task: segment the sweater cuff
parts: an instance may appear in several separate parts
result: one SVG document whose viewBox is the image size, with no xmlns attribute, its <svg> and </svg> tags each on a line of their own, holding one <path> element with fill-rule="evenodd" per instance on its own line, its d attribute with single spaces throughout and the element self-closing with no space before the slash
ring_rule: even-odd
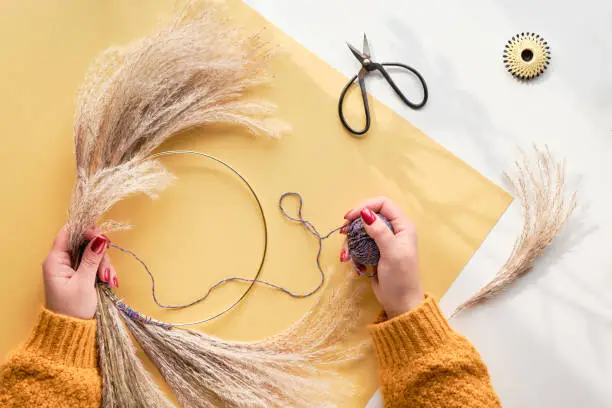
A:
<svg viewBox="0 0 612 408">
<path fill-rule="evenodd" d="M 96 319 L 84 320 L 54 313 L 43 307 L 38 321 L 29 340 L 24 346 L 27 351 L 40 356 L 55 363 L 78 368 L 95 368 L 97 364 L 96 333 Z"/>
<path fill-rule="evenodd" d="M 393 319 L 370 325 L 369 330 L 372 337 L 375 351 L 381 365 L 386 366 L 396 364 L 403 364 L 437 348 L 446 342 L 454 332 L 441 312 L 434 298 L 426 294 L 425 300 L 416 308 Z"/>
</svg>

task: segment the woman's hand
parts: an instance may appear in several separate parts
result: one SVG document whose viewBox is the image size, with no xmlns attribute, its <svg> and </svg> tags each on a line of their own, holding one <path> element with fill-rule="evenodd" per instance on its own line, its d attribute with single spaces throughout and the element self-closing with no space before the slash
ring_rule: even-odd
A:
<svg viewBox="0 0 612 408">
<path fill-rule="evenodd" d="M 365 229 L 368 234 L 376 243 L 380 252 L 380 259 L 376 269 L 377 275 L 371 279 L 372 285 L 375 295 L 387 314 L 389 319 L 409 311 L 419 305 L 424 298 L 419 275 L 417 251 L 417 236 L 414 225 L 402 212 L 396 204 L 387 198 L 380 197 L 368 200 L 348 212 L 345 216 L 346 221 L 351 222 L 359 217 L 363 219 Z M 377 217 L 376 212 L 388 218 L 395 231 L 391 231 L 385 223 Z M 346 242 L 341 254 L 341 261 L 346 262 L 350 260 Z"/>
<path fill-rule="evenodd" d="M 65 226 L 58 234 L 48 255 L 43 262 L 43 276 L 45 291 L 46 307 L 53 312 L 83 319 L 90 319 L 94 317 L 97 306 L 97 297 L 95 287 L 96 274 L 103 281 L 114 287 L 118 286 L 116 274 L 105 252 L 110 243 L 109 239 L 97 230 L 89 230 L 85 238 L 90 241 L 83 253 L 81 262 L 76 270 L 72 268 L 68 246 L 68 234 Z"/>
</svg>

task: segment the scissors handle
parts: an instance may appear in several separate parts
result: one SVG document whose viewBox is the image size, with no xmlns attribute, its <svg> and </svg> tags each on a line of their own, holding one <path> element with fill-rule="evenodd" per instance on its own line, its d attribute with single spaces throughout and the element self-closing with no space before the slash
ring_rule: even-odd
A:
<svg viewBox="0 0 612 408">
<path fill-rule="evenodd" d="M 422 108 L 426 103 L 428 99 L 428 89 L 425 80 L 417 70 L 407 65 L 400 63 L 379 63 L 377 68 L 381 73 L 395 92 L 401 99 L 403 102 L 411 108 L 416 110 Z M 419 80 L 422 86 L 423 92 L 423 100 L 419 103 L 414 103 L 409 100 L 402 92 L 398 87 L 384 68 L 385 66 L 390 67 L 398 67 L 403 68 L 409 71 L 416 76 Z"/>
<path fill-rule="evenodd" d="M 370 117 L 370 113 L 366 89 L 365 84 L 364 75 L 360 72 L 352 77 L 347 83 L 342 91 L 339 99 L 338 108 L 338 113 L 341 121 L 344 127 L 352 133 L 356 135 L 363 135 L 369 130 L 371 121 Z M 351 127 L 346 120 L 343 113 L 343 103 L 347 92 L 357 78 L 360 87 L 365 115 L 366 121 L 365 127 L 361 130 L 356 130 Z"/>
</svg>

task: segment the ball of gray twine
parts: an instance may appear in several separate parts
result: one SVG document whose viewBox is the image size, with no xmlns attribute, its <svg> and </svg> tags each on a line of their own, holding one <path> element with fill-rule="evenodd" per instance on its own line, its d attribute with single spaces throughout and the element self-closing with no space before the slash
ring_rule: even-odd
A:
<svg viewBox="0 0 612 408">
<path fill-rule="evenodd" d="M 359 217 L 349 224 L 347 233 L 348 249 L 353 265 L 358 272 L 363 275 L 362 271 L 359 271 L 355 264 L 373 266 L 378 264 L 380 257 L 380 252 L 376 243 L 367 233 L 364 226 L 363 219 Z M 393 231 L 392 225 L 387 218 L 377 213 L 377 217 L 381 220 Z"/>
</svg>

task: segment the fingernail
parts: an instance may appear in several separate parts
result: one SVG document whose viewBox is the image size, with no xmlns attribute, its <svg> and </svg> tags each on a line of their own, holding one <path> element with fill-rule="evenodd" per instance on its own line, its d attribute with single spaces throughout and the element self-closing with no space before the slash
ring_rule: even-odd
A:
<svg viewBox="0 0 612 408">
<path fill-rule="evenodd" d="M 365 208 L 361 210 L 361 216 L 364 222 L 368 225 L 370 225 L 375 222 L 376 218 L 376 216 L 370 209 L 366 208 Z"/>
<path fill-rule="evenodd" d="M 118 280 L 116 276 L 112 278 L 113 282 L 113 286 L 118 288 L 119 287 L 118 282 Z"/>
<path fill-rule="evenodd" d="M 93 251 L 97 254 L 101 254 L 104 250 L 106 246 L 107 242 L 107 240 L 102 236 L 96 236 L 93 241 L 91 247 L 92 251 Z"/>
<path fill-rule="evenodd" d="M 340 261 L 342 262 L 346 262 L 347 258 L 346 250 L 344 249 L 343 248 L 340 254 Z"/>
<path fill-rule="evenodd" d="M 342 218 L 347 219 L 348 215 L 350 214 L 352 210 L 349 210 L 344 216 L 344 217 Z"/>
<path fill-rule="evenodd" d="M 103 280 L 104 282 L 108 282 L 110 278 L 110 272 L 109 268 L 106 268 L 104 271 L 103 276 Z"/>
</svg>

